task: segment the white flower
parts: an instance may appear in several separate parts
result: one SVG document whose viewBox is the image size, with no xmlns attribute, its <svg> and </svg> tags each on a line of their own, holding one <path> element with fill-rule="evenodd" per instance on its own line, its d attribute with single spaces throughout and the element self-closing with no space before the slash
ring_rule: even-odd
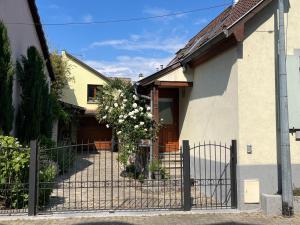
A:
<svg viewBox="0 0 300 225">
<path fill-rule="evenodd" d="M 118 107 L 118 103 L 114 103 L 114 107 Z"/>
<path fill-rule="evenodd" d="M 128 117 L 125 113 L 124 118 L 125 119 Z"/>
<path fill-rule="evenodd" d="M 119 93 L 123 92 L 119 89 L 116 91 Z"/>
<path fill-rule="evenodd" d="M 129 116 L 133 116 L 134 112 L 129 112 Z"/>
<path fill-rule="evenodd" d="M 106 126 L 108 129 L 110 127 L 107 123 Z"/>
<path fill-rule="evenodd" d="M 143 111 L 143 107 L 141 107 L 140 106 L 139 111 Z"/>
<path fill-rule="evenodd" d="M 119 131 L 118 130 L 117 135 L 119 135 L 123 132 L 121 131 Z"/>
<path fill-rule="evenodd" d="M 145 124 L 144 122 L 140 122 L 140 124 L 141 126 Z"/>
<path fill-rule="evenodd" d="M 135 125 L 134 127 L 135 129 L 139 128 L 139 125 Z"/>
<path fill-rule="evenodd" d="M 161 117 L 160 121 L 164 121 L 163 117 L 162 119 Z"/>
<path fill-rule="evenodd" d="M 147 127 L 146 129 L 145 127 L 144 131 L 148 131 Z"/>
<path fill-rule="evenodd" d="M 137 108 L 137 104 L 135 102 L 132 106 L 133 108 Z"/>
<path fill-rule="evenodd" d="M 107 106 L 106 105 L 105 110 L 108 110 L 109 108 L 109 106 Z"/>
<path fill-rule="evenodd" d="M 106 115 L 102 117 L 102 119 L 106 119 L 107 117 L 107 115 Z"/>
<path fill-rule="evenodd" d="M 120 114 L 119 118 L 123 118 L 125 116 L 121 115 Z"/>
<path fill-rule="evenodd" d="M 147 111 L 151 111 L 151 107 L 148 106 L 147 109 Z"/>
<path fill-rule="evenodd" d="M 121 106 L 122 111 L 125 107 L 126 106 Z"/>
<path fill-rule="evenodd" d="M 124 122 L 124 120 L 123 119 L 119 119 L 119 121 L 118 121 L 120 124 Z"/>
<path fill-rule="evenodd" d="M 134 116 L 131 118 L 136 119 L 136 117 Z"/>
<path fill-rule="evenodd" d="M 123 101 L 124 103 L 128 101 L 127 99 L 123 99 Z"/>
<path fill-rule="evenodd" d="M 139 111 L 140 110 L 136 109 L 135 108 L 134 113 L 138 113 Z"/>
<path fill-rule="evenodd" d="M 150 118 L 152 118 L 152 114 L 151 113 L 147 113 L 147 117 Z"/>
<path fill-rule="evenodd" d="M 139 98 L 135 95 L 133 95 L 134 100 L 138 100 Z"/>
</svg>

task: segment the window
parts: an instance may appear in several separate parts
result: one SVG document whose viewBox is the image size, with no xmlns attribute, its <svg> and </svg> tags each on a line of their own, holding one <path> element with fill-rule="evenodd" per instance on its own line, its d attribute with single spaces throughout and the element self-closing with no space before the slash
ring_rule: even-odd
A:
<svg viewBox="0 0 300 225">
<path fill-rule="evenodd" d="M 174 118 L 173 115 L 173 99 L 171 98 L 160 98 L 159 101 L 159 116 L 161 120 L 162 118 L 162 123 L 167 125 L 172 125 L 173 123 Z"/>
<path fill-rule="evenodd" d="M 87 101 L 89 103 L 96 103 L 97 92 L 101 86 L 102 85 L 88 85 Z"/>
</svg>

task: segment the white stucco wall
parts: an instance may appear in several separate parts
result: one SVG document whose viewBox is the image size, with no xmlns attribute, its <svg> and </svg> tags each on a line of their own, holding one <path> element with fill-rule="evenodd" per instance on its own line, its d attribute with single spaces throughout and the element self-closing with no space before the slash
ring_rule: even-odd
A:
<svg viewBox="0 0 300 225">
<path fill-rule="evenodd" d="M 42 54 L 41 46 L 39 41 L 35 27 L 31 25 L 22 25 L 10 24 L 8 23 L 19 22 L 33 24 L 34 22 L 28 5 L 27 0 L 0 0 L 0 20 L 2 20 L 7 27 L 8 35 L 9 36 L 13 62 L 15 63 L 18 58 L 22 55 L 26 55 L 27 49 L 31 46 L 35 46 L 40 52 Z M 15 110 L 15 115 L 16 115 L 20 98 L 20 89 L 18 85 L 15 77 L 14 76 L 13 95 L 13 103 Z M 45 66 L 46 74 L 48 74 L 46 67 Z M 50 84 L 50 79 L 48 76 L 48 80 Z"/>
<path fill-rule="evenodd" d="M 199 66 L 194 70 L 193 79 L 193 88 L 185 90 L 185 97 L 188 101 L 188 105 L 184 99 L 181 92 L 180 99 L 180 119 L 181 117 L 180 125 L 180 141 L 184 139 L 190 140 L 191 144 L 201 141 L 212 141 L 221 142 L 229 144 L 232 139 L 236 139 L 238 134 L 237 131 L 238 122 L 237 113 L 237 68 L 235 63 L 237 55 L 236 48 L 232 48 L 209 61 Z"/>
<path fill-rule="evenodd" d="M 182 67 L 179 67 L 179 68 L 169 73 L 158 79 L 158 81 L 178 81 L 187 82 L 191 82 L 193 81 L 193 77 L 192 74 L 188 73 L 184 73 Z"/>
<path fill-rule="evenodd" d="M 279 131 L 278 126 L 278 118 L 277 114 L 278 100 L 276 94 L 278 92 L 276 79 L 278 66 L 277 61 L 277 1 L 273 1 L 268 7 L 263 10 L 245 25 L 245 29 L 246 39 L 239 45 L 241 56 L 238 61 L 238 95 L 239 123 L 238 156 L 239 174 L 238 179 L 240 190 L 240 205 L 243 205 L 243 194 L 244 189 L 243 184 L 245 179 L 258 179 L 260 182 L 260 193 L 275 194 L 278 190 L 278 149 L 279 145 L 277 132 Z M 287 34 L 287 52 L 293 53 L 296 48 L 300 49 L 299 34 L 300 23 L 299 16 L 300 1 L 296 0 L 290 0 L 289 16 Z M 300 173 L 294 168 L 299 168 L 300 158 L 300 142 L 295 142 L 295 138 L 291 138 L 291 152 L 294 171 L 293 172 L 294 183 L 299 183 L 300 177 Z M 252 145 L 253 150 L 253 154 L 247 154 L 247 145 Z M 244 207 L 254 207 L 248 205 Z"/>
</svg>

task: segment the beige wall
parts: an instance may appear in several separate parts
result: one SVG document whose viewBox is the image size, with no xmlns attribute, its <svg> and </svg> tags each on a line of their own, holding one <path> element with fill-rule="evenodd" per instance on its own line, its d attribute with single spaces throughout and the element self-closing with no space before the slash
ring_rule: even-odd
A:
<svg viewBox="0 0 300 225">
<path fill-rule="evenodd" d="M 86 108 L 86 110 L 96 110 L 97 108 L 97 104 L 89 103 L 87 101 L 87 88 L 88 84 L 97 85 L 103 85 L 107 84 L 107 82 L 96 74 L 79 64 L 75 61 L 67 56 L 67 55 L 63 53 L 63 59 L 66 60 L 70 69 L 71 76 L 75 79 L 70 81 L 69 80 L 67 87 L 64 87 L 62 100 L 65 102 L 82 107 Z"/>
<path fill-rule="evenodd" d="M 288 14 L 286 14 L 286 21 L 288 21 L 287 40 L 287 54 L 289 55 L 293 55 L 295 49 L 300 49 L 300 15 L 299 11 L 300 7 L 300 1 L 298 0 L 289 0 L 291 7 Z M 292 163 L 296 164 L 300 164 L 300 141 L 295 141 L 295 136 L 291 135 L 290 134 L 291 154 Z M 300 172 L 298 171 L 294 171 L 294 173 L 298 173 L 298 175 L 300 180 Z M 294 185 L 300 187 L 300 183 L 296 185 Z"/>
<path fill-rule="evenodd" d="M 193 144 L 193 142 L 206 141 L 215 141 L 229 144 L 232 139 L 237 138 L 237 120 L 237 68 L 235 63 L 237 55 L 236 48 L 233 48 L 196 68 L 193 75 L 193 87 L 180 94 L 180 140 L 187 139 Z"/>
<path fill-rule="evenodd" d="M 8 23 L 19 22 L 32 24 L 34 23 L 32 17 L 27 1 L 28 0 L 0 0 L 0 20 L 3 21 L 7 28 L 10 41 L 13 62 L 15 63 L 18 58 L 22 55 L 26 55 L 27 50 L 29 46 L 35 46 L 40 52 L 42 55 L 41 46 L 37 34 L 36 30 L 34 26 L 26 25 L 22 25 L 10 24 Z M 18 85 L 15 77 L 14 76 L 13 95 L 13 102 L 15 109 L 15 115 L 17 112 L 18 105 L 20 101 L 20 89 Z M 45 68 L 47 75 L 48 73 L 46 66 Z M 48 76 L 48 80 L 50 84 L 50 79 Z"/>
<path fill-rule="evenodd" d="M 192 74 L 188 73 L 184 73 L 182 67 L 179 67 L 179 68 L 173 71 L 158 79 L 160 81 L 178 81 L 187 82 L 191 82 L 193 81 L 193 77 Z"/>
<path fill-rule="evenodd" d="M 239 132 L 240 156 L 240 163 L 245 164 L 261 164 L 276 163 L 277 157 L 276 147 L 277 142 L 276 133 L 276 75 L 277 71 L 275 69 L 277 64 L 276 53 L 276 49 L 277 41 L 275 32 L 277 28 L 276 2 L 268 7 L 252 20 L 246 24 L 245 32 L 247 37 L 240 47 L 242 52 L 242 56 L 238 61 L 238 75 L 239 111 Z M 300 49 L 300 33 L 298 28 L 300 28 L 299 10 L 300 6 L 300 1 L 296 0 L 290 0 L 290 4 L 288 24 L 287 37 L 287 50 L 288 54 L 293 54 L 294 49 Z M 247 155 L 245 149 L 247 144 L 252 144 L 255 150 L 251 156 Z M 292 150 L 295 151 L 296 143 L 292 143 Z M 294 137 L 290 142 L 294 142 Z"/>
<path fill-rule="evenodd" d="M 243 191 L 243 181 L 247 179 L 258 179 L 260 182 L 260 193 L 275 194 L 278 190 L 278 133 L 278 118 L 277 114 L 278 96 L 276 96 L 277 88 L 277 70 L 278 66 L 277 61 L 277 1 L 273 1 L 269 6 L 247 23 L 245 27 L 246 39 L 239 46 L 241 55 L 238 61 L 238 84 L 239 134 L 238 145 L 239 149 L 238 153 L 239 177 L 238 179 L 241 191 Z M 296 48 L 300 49 L 300 34 L 299 30 L 300 26 L 299 13 L 300 1 L 296 0 L 290 0 L 290 4 L 288 24 L 287 37 L 287 52 L 292 54 Z M 295 138 L 291 138 L 291 150 L 293 169 L 294 184 L 299 183 L 300 177 L 300 173 L 295 168 L 299 169 L 300 159 L 300 142 L 295 142 Z M 252 145 L 253 150 L 253 154 L 247 154 L 247 145 Z M 243 203 L 243 197 L 242 195 L 239 202 Z"/>
</svg>

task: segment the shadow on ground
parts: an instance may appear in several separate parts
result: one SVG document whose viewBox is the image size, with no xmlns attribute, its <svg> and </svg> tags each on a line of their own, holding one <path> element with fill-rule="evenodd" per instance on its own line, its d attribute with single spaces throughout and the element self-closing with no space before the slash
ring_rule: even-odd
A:
<svg viewBox="0 0 300 225">
<path fill-rule="evenodd" d="M 102 222 L 92 222 L 82 223 L 72 224 L 75 225 L 135 225 L 131 223 L 122 222 L 118 221 L 113 221 L 107 222 L 109 221 L 105 222 L 106 221 Z"/>
<path fill-rule="evenodd" d="M 104 222 L 96 222 L 78 223 L 72 225 L 133 225 L 135 224 L 118 221 L 112 221 L 108 222 L 102 221 Z M 200 224 L 207 225 L 259 225 L 261 224 L 255 223 L 248 223 L 230 222 L 222 222 L 220 223 L 202 223 Z M 170 221 L 166 223 L 160 223 L 162 224 L 174 224 L 174 222 Z M 145 224 L 151 224 L 146 222 Z M 150 222 L 149 220 L 148 222 Z M 134 223 L 136 224 L 138 223 Z"/>
</svg>

